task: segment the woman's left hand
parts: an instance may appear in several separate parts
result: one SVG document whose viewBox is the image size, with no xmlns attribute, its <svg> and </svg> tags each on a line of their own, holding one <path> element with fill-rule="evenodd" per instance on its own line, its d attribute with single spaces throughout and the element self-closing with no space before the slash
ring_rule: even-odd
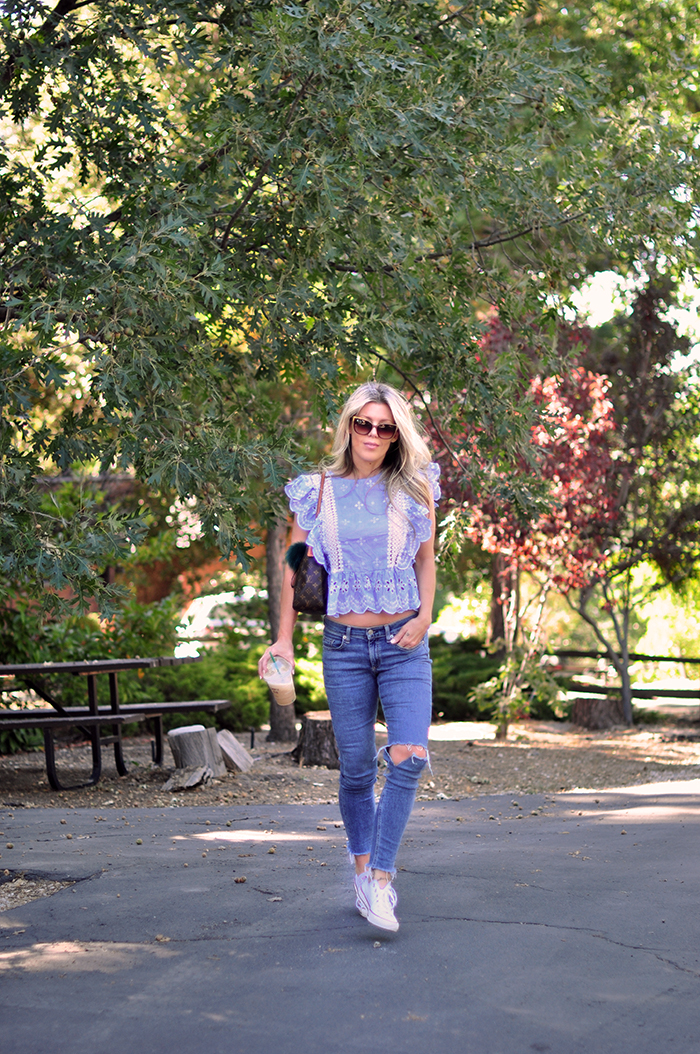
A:
<svg viewBox="0 0 700 1054">
<path fill-rule="evenodd" d="M 430 620 L 424 616 L 418 615 L 403 625 L 391 639 L 391 642 L 402 648 L 410 649 L 418 646 L 428 630 L 430 624 Z"/>
</svg>

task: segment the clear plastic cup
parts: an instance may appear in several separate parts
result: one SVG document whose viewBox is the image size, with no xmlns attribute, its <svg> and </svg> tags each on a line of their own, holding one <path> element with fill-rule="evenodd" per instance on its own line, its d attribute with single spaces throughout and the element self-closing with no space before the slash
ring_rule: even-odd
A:
<svg viewBox="0 0 700 1054">
<path fill-rule="evenodd" d="M 278 705 L 283 706 L 291 705 L 297 699 L 293 680 L 291 664 L 281 656 L 269 655 L 263 678 L 269 686 Z"/>
</svg>

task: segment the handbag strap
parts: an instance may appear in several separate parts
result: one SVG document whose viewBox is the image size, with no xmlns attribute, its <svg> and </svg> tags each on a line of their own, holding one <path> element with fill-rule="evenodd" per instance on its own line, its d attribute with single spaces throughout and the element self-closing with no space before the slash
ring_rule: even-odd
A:
<svg viewBox="0 0 700 1054">
<path fill-rule="evenodd" d="M 317 518 L 319 514 L 321 507 L 322 499 L 325 483 L 326 476 L 326 472 L 322 471 L 318 500 L 317 503 L 315 517 Z"/>
</svg>

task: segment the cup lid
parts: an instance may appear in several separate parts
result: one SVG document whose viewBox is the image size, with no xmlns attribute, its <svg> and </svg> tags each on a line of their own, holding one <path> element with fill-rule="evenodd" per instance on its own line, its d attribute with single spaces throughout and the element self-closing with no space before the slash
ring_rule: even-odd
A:
<svg viewBox="0 0 700 1054">
<path fill-rule="evenodd" d="M 292 678 L 292 665 L 284 657 L 269 655 L 263 678 L 269 683 L 278 684 L 285 684 L 290 682 Z"/>
</svg>

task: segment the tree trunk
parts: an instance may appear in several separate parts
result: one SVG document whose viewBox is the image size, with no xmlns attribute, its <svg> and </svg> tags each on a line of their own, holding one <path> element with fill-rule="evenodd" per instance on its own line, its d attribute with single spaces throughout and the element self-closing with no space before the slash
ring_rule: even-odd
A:
<svg viewBox="0 0 700 1054">
<path fill-rule="evenodd" d="M 504 741 L 507 739 L 509 722 L 506 712 L 505 716 L 500 710 L 499 712 L 496 726 L 495 739 L 499 741 Z"/>
<path fill-rule="evenodd" d="M 616 641 L 619 652 L 615 651 L 604 635 L 596 620 L 586 609 L 593 591 L 593 586 L 581 589 L 578 604 L 572 602 L 570 596 L 566 595 L 567 602 L 592 628 L 597 638 L 606 650 L 612 664 L 621 681 L 621 696 L 623 719 L 628 726 L 633 726 L 631 681 L 629 673 L 629 652 L 628 633 L 630 608 L 623 609 L 622 614 L 623 622 L 621 626 L 611 605 L 610 611 L 615 629 Z M 606 584 L 603 580 L 604 595 L 607 601 Z"/>
<path fill-rule="evenodd" d="M 505 641 L 505 632 L 503 602 L 503 582 L 504 560 L 503 555 L 495 554 L 492 559 L 491 580 L 491 600 L 489 630 L 489 644 L 499 640 Z"/>
<path fill-rule="evenodd" d="M 268 528 L 266 542 L 266 570 L 270 629 L 272 642 L 276 641 L 279 634 L 281 593 L 284 574 L 284 557 L 286 546 L 288 529 L 286 523 L 280 523 Z M 296 716 L 294 706 L 279 706 L 270 692 L 270 704 L 269 713 L 270 731 L 266 739 L 271 742 L 290 742 L 296 740 Z"/>
<path fill-rule="evenodd" d="M 631 679 L 629 673 L 629 658 L 623 657 L 621 677 L 622 703 L 624 721 L 628 726 L 632 726 L 633 722 L 631 684 Z"/>
<path fill-rule="evenodd" d="M 492 561 L 491 584 L 491 602 L 488 638 L 490 643 L 502 641 L 502 645 L 497 654 L 502 655 L 510 650 L 517 639 L 519 624 L 519 572 L 508 567 L 505 557 L 501 554 L 495 554 Z"/>
<path fill-rule="evenodd" d="M 288 531 L 286 523 L 279 523 L 268 528 L 266 540 L 266 569 L 268 600 L 268 614 L 272 641 L 275 642 L 279 633 L 281 592 L 284 574 L 284 557 Z"/>
<path fill-rule="evenodd" d="M 330 711 L 311 711 L 303 715 L 299 740 L 291 755 L 294 760 L 300 765 L 317 765 L 335 769 L 340 767 L 337 748 L 332 726 Z"/>
</svg>

